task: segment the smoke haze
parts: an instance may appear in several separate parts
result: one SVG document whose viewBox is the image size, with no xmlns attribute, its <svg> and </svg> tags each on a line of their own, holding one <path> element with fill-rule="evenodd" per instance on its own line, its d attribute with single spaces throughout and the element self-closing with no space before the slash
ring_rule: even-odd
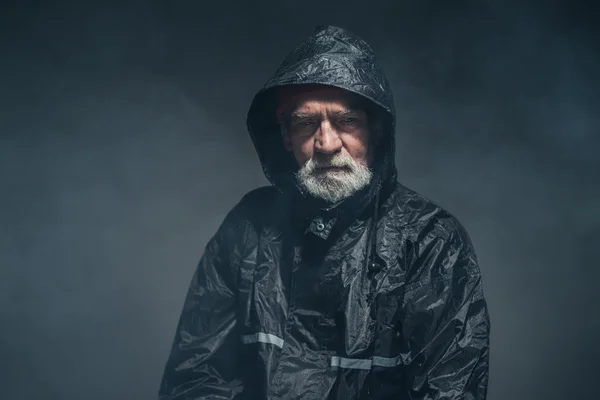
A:
<svg viewBox="0 0 600 400">
<path fill-rule="evenodd" d="M 313 1 L 210 2 L 184 1 L 129 1 L 117 3 L 70 2 L 30 5 L 4 4 L 0 10 L 0 373 L 3 400 L 154 399 L 189 282 L 206 243 L 231 208 L 248 190 L 267 184 L 244 124 L 251 98 L 288 52 L 318 24 L 344 26 L 368 41 L 378 55 L 395 92 L 398 118 L 396 159 L 401 182 L 441 204 L 461 220 L 472 237 L 479 259 L 492 322 L 492 338 L 489 400 L 600 398 L 595 372 L 600 368 L 599 254 L 600 232 L 600 44 L 593 3 L 558 1 L 535 2 L 445 1 Z"/>
</svg>

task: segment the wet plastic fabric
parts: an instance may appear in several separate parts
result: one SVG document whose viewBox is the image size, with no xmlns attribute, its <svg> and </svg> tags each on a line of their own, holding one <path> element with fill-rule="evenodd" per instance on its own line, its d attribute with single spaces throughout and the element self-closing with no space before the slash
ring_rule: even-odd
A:
<svg viewBox="0 0 600 400">
<path fill-rule="evenodd" d="M 256 96 L 248 113 L 248 128 L 266 175 L 274 185 L 249 192 L 231 211 L 207 246 L 191 283 L 160 389 L 160 399 L 319 399 L 485 399 L 488 379 L 489 319 L 477 259 L 467 233 L 457 219 L 437 205 L 397 182 L 394 161 L 394 108 L 392 92 L 368 45 L 345 30 L 332 26 L 319 28 L 288 56 L 274 76 Z M 386 115 L 385 137 L 378 150 L 374 184 L 341 204 L 324 208 L 294 192 L 290 176 L 297 167 L 283 148 L 278 126 L 274 118 L 274 89 L 284 84 L 324 83 L 353 91 L 371 100 Z"/>
</svg>

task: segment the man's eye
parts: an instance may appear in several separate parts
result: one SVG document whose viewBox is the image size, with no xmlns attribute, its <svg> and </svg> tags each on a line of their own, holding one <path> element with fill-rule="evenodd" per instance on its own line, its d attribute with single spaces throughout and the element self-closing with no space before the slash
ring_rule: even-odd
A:
<svg viewBox="0 0 600 400">
<path fill-rule="evenodd" d="M 301 121 L 297 123 L 298 126 L 305 127 L 311 126 L 313 123 L 313 121 Z"/>
<path fill-rule="evenodd" d="M 355 118 L 349 118 L 349 117 L 341 120 L 342 123 L 347 124 L 353 124 L 357 122 L 357 119 Z"/>
</svg>

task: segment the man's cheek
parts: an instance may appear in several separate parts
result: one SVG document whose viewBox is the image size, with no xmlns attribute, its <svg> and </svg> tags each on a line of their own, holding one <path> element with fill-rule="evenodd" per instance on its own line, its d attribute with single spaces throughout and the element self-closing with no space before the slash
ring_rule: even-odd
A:
<svg viewBox="0 0 600 400">
<path fill-rule="evenodd" d="M 314 149 L 309 141 L 303 141 L 299 146 L 299 153 L 303 161 L 307 161 L 308 159 L 312 158 L 314 150 Z"/>
</svg>

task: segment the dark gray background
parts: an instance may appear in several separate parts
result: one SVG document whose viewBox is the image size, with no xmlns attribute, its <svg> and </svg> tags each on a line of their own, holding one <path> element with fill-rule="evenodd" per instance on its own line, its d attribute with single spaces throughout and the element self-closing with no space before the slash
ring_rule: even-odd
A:
<svg viewBox="0 0 600 400">
<path fill-rule="evenodd" d="M 214 2 L 164 0 L 96 4 L 88 0 L 49 4 L 3 3 L 0 14 L 0 398 L 8 400 L 47 399 L 154 399 L 187 287 L 205 244 L 230 208 L 250 189 L 266 183 L 245 128 L 245 116 L 252 97 L 288 52 L 318 24 L 340 24 L 366 39 L 379 55 L 396 94 L 398 117 L 397 161 L 401 181 L 449 209 L 466 225 L 479 255 L 493 326 L 489 400 L 600 398 L 598 385 L 600 318 L 598 308 L 600 197 L 600 54 L 593 8 L 584 2 L 400 1 L 320 1 Z"/>
</svg>

